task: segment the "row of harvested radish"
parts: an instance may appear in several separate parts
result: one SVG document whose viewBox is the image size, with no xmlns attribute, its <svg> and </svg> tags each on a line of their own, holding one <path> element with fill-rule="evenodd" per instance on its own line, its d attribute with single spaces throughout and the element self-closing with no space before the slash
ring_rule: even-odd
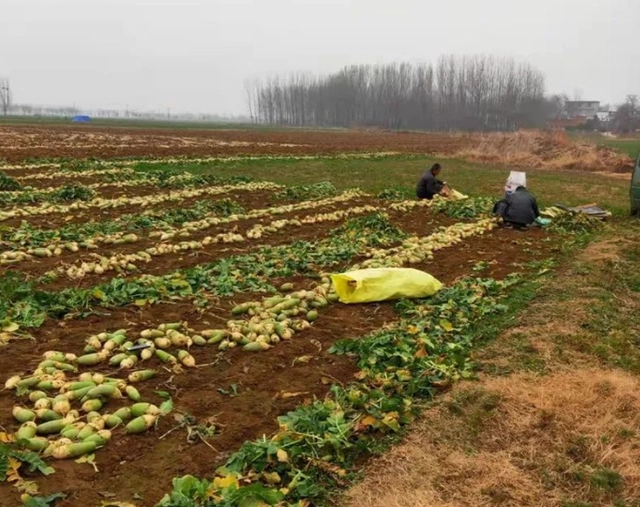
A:
<svg viewBox="0 0 640 507">
<path fill-rule="evenodd" d="M 63 171 L 41 172 L 19 176 L 14 176 L 14 179 L 21 181 L 40 180 L 51 180 L 60 178 L 79 177 L 92 177 L 106 175 L 131 176 L 135 175 L 136 173 L 132 168 L 114 168 L 112 169 L 104 169 L 100 170 L 88 169 L 80 172 L 76 171 Z"/>
<path fill-rule="evenodd" d="M 285 206 L 260 209 L 251 211 L 246 214 L 238 214 L 223 218 L 216 217 L 214 212 L 201 221 L 184 224 L 180 229 L 162 230 L 152 231 L 148 237 L 166 241 L 177 237 L 186 238 L 194 233 L 219 224 L 228 224 L 237 221 L 314 208 L 342 202 L 364 195 L 358 191 L 345 193 L 335 197 L 319 200 L 313 200 Z M 43 258 L 63 255 L 64 251 L 77 252 L 81 249 L 95 250 L 100 248 L 100 244 L 109 245 L 118 245 L 135 243 L 140 240 L 139 236 L 133 233 L 118 232 L 113 234 L 107 235 L 98 234 L 81 242 L 69 242 L 63 243 L 56 240 L 50 244 L 37 248 L 8 251 L 0 253 L 0 265 L 7 265 L 14 264 L 37 257 Z M 171 246 L 157 245 L 145 251 L 152 255 L 161 255 L 174 252 L 198 249 L 205 245 L 221 242 L 226 243 L 239 242 L 245 240 L 234 233 L 218 234 L 216 242 L 205 238 L 200 246 L 196 245 L 192 242 L 185 242 Z M 77 267 L 68 268 L 68 276 L 75 279 L 80 278 L 87 273 L 100 273 L 108 270 L 100 256 L 99 261 L 86 263 L 88 265 L 94 264 L 93 269 L 81 269 Z M 123 267 L 120 257 L 113 265 L 113 269 L 124 269 L 127 264 L 134 264 L 144 259 L 131 258 L 127 260 Z"/>
<path fill-rule="evenodd" d="M 385 249 L 372 249 L 366 254 L 371 258 L 354 267 L 354 269 L 388 267 L 397 267 L 407 264 L 417 264 L 434 258 L 433 252 L 455 245 L 472 236 L 481 235 L 494 229 L 497 225 L 496 219 L 489 218 L 470 223 L 458 223 L 442 229 L 435 233 L 425 237 L 414 236 L 403 241 L 402 245 L 398 247 Z"/>
<path fill-rule="evenodd" d="M 110 160 L 92 161 L 92 167 L 98 165 L 106 169 L 111 168 L 117 168 L 132 167 L 141 163 L 148 164 L 203 164 L 215 162 L 222 163 L 229 163 L 239 161 L 270 160 L 309 160 L 332 159 L 350 160 L 351 159 L 368 159 L 372 158 L 396 156 L 399 152 L 389 151 L 385 152 L 351 153 L 343 153 L 332 155 L 271 155 L 216 157 L 207 157 L 189 158 L 191 157 L 177 158 L 173 157 L 167 158 L 134 158 L 127 160 Z M 52 162 L 48 163 L 0 165 L 0 170 L 5 171 L 31 169 L 60 168 L 62 164 L 58 162 Z M 76 171 L 77 174 L 83 174 L 91 168 L 81 171 Z"/>
<path fill-rule="evenodd" d="M 239 190 L 255 191 L 260 190 L 276 190 L 283 187 L 269 182 L 254 182 L 229 185 L 191 189 L 184 189 L 169 193 L 165 192 L 158 194 L 143 196 L 121 197 L 108 199 L 98 198 L 85 202 L 77 202 L 67 205 L 44 203 L 40 205 L 15 208 L 5 211 L 0 211 L 0 221 L 18 217 L 25 217 L 90 209 L 94 208 L 103 209 L 109 209 L 133 205 L 143 208 L 167 202 L 175 202 L 197 197 L 217 195 Z"/>
<path fill-rule="evenodd" d="M 183 237 L 187 237 L 192 233 L 202 231 L 214 226 L 227 224 L 242 220 L 261 218 L 267 216 L 274 216 L 304 210 L 324 207 L 335 204 L 347 202 L 354 199 L 367 195 L 358 190 L 350 190 L 333 197 L 305 201 L 297 203 L 273 207 L 251 210 L 244 214 L 236 214 L 225 217 L 218 217 L 213 214 L 200 220 L 192 222 L 185 222 L 180 228 L 165 229 L 161 231 L 153 231 L 149 236 L 164 239 L 170 239 L 176 236 Z"/>
<path fill-rule="evenodd" d="M 221 233 L 215 236 L 208 236 L 199 241 L 184 241 L 176 243 L 161 242 L 143 251 L 127 254 L 115 254 L 109 257 L 93 254 L 96 258 L 89 262 L 84 261 L 79 266 L 61 267 L 57 271 L 63 272 L 70 278 L 76 280 L 81 279 L 88 274 L 101 274 L 112 271 L 121 272 L 137 272 L 139 263 L 148 263 L 155 257 L 183 252 L 200 250 L 210 245 L 221 243 L 225 244 L 243 242 L 247 239 L 259 239 L 268 234 L 277 232 L 288 226 L 299 226 L 330 221 L 338 221 L 350 216 L 370 213 L 379 209 L 370 205 L 332 212 L 313 215 L 302 218 L 277 220 L 265 225 L 261 224 L 256 224 L 243 235 L 237 232 Z"/>
</svg>

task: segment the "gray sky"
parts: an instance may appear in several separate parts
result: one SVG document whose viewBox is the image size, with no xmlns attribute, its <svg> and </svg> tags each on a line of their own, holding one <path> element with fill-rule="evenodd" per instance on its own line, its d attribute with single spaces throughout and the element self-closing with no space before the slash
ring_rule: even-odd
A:
<svg viewBox="0 0 640 507">
<path fill-rule="evenodd" d="M 515 57 L 533 64 L 546 73 L 548 91 L 574 93 L 579 90 L 582 98 L 618 103 L 629 93 L 640 94 L 640 0 L 625 0 L 283 0 L 0 0 L 0 76 L 10 77 L 16 102 L 94 107 L 153 109 L 244 114 L 246 109 L 243 79 L 296 70 L 328 72 L 347 64 L 401 61 L 436 61 L 441 54 L 490 54 Z"/>
</svg>

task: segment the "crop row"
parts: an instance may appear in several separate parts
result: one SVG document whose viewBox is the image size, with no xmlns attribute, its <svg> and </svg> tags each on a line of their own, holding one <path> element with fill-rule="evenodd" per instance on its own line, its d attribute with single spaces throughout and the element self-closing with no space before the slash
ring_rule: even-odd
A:
<svg viewBox="0 0 640 507">
<path fill-rule="evenodd" d="M 196 202 L 185 208 L 153 209 L 148 209 L 135 214 L 125 214 L 111 220 L 104 221 L 66 224 L 56 229 L 46 229 L 34 228 L 27 222 L 23 222 L 18 226 L 0 231 L 0 243 L 4 248 L 19 251 L 30 249 L 46 247 L 72 242 L 80 243 L 94 237 L 117 235 L 118 234 L 137 233 L 149 229 L 178 225 L 188 221 L 199 220 L 211 214 L 226 216 L 233 214 L 241 214 L 245 212 L 244 208 L 235 201 L 228 199 L 217 200 L 204 199 Z"/>
<path fill-rule="evenodd" d="M 429 201 L 404 201 L 385 206 L 364 205 L 336 211 L 286 219 L 275 220 L 265 224 L 258 223 L 254 225 L 244 233 L 233 231 L 205 237 L 201 240 L 170 242 L 177 233 L 152 233 L 150 237 L 161 237 L 160 242 L 143 250 L 131 253 L 118 253 L 108 256 L 102 256 L 95 253 L 92 260 L 79 262 L 72 266 L 59 268 L 58 272 L 64 272 L 71 279 L 81 279 L 89 273 L 101 274 L 112 271 L 121 272 L 138 272 L 140 263 L 149 263 L 154 258 L 174 254 L 205 249 L 209 246 L 217 244 L 241 243 L 247 240 L 257 240 L 269 235 L 279 232 L 289 227 L 297 227 L 322 223 L 341 221 L 351 217 L 379 212 L 385 209 L 408 211 L 417 207 L 429 207 Z M 351 191 L 336 198 L 323 200 L 322 207 L 331 202 L 341 202 L 360 195 Z M 181 237 L 187 237 L 193 232 L 203 230 L 198 228 L 193 229 L 188 227 L 177 234 Z M 134 242 L 134 235 L 129 235 L 122 238 L 125 242 Z M 271 208 L 274 214 L 280 214 L 275 208 Z M 219 223 L 230 223 L 226 219 Z M 296 209 L 304 209 L 300 204 Z"/>
<path fill-rule="evenodd" d="M 250 179 L 241 177 L 223 178 L 210 174 L 199 175 L 190 173 L 178 173 L 170 172 L 146 173 L 134 172 L 132 176 L 114 179 L 104 182 L 93 183 L 86 185 L 72 183 L 54 187 L 45 188 L 21 187 L 10 190 L 0 191 L 0 204 L 5 205 L 31 204 L 48 202 L 57 203 L 68 201 L 88 201 L 96 197 L 96 190 L 117 186 L 119 188 L 131 188 L 143 186 L 166 189 L 184 189 L 188 188 L 216 186 L 227 184 L 248 183 Z M 5 177 L 5 189 L 7 182 Z M 16 180 L 15 184 L 20 185 Z"/>
<path fill-rule="evenodd" d="M 151 239 L 156 239 L 161 242 L 153 247 L 157 251 L 164 249 L 162 242 L 178 237 L 185 239 L 190 237 L 193 233 L 204 231 L 214 226 L 225 225 L 244 220 L 260 218 L 327 206 L 333 204 L 346 202 L 365 195 L 358 191 L 348 191 L 334 197 L 254 210 L 240 214 L 234 213 L 224 217 L 219 216 L 219 210 L 215 208 L 210 213 L 205 210 L 198 216 L 199 220 L 190 222 L 182 222 L 178 228 L 161 220 L 152 222 L 159 227 L 151 230 L 147 236 Z M 103 245 L 116 245 L 136 243 L 141 240 L 140 235 L 130 232 L 116 232 L 111 234 L 98 233 L 75 241 L 64 241 L 59 237 L 54 236 L 49 243 L 42 244 L 35 248 L 23 248 L 6 251 L 0 254 L 0 264 L 13 264 L 36 257 L 49 257 L 62 255 L 64 251 L 76 252 L 81 249 L 96 250 Z M 212 238 L 207 240 L 201 246 L 219 242 L 233 242 L 234 234 L 216 239 Z M 180 246 L 180 249 L 195 249 L 191 247 Z M 164 245 L 169 249 L 175 245 Z"/>
<path fill-rule="evenodd" d="M 383 436 L 396 434 L 413 420 L 418 411 L 416 401 L 430 398 L 453 381 L 471 375 L 470 355 L 475 345 L 471 331 L 484 317 L 505 311 L 501 299 L 514 280 L 502 282 L 491 280 L 463 279 L 424 302 L 410 303 L 399 323 L 357 339 L 338 342 L 330 350 L 337 354 L 350 354 L 356 358 L 359 369 L 357 380 L 346 385 L 333 385 L 327 398 L 300 407 L 278 418 L 279 429 L 274 435 L 247 442 L 207 479 L 187 476 L 174 479 L 172 491 L 161 500 L 160 507 L 216 507 L 222 505 L 233 507 L 244 505 L 247 498 L 256 498 L 267 504 L 291 507 L 324 503 L 329 492 L 343 482 L 353 464 L 372 451 Z"/>
<path fill-rule="evenodd" d="M 327 213 L 317 214 L 299 218 L 276 220 L 266 224 L 256 224 L 244 234 L 237 232 L 220 233 L 214 236 L 207 236 L 201 240 L 182 241 L 176 242 L 162 241 L 144 250 L 132 253 L 119 253 L 108 256 L 93 254 L 95 258 L 90 261 L 82 261 L 73 266 L 59 268 L 59 272 L 65 272 L 70 279 L 81 279 L 87 274 L 92 273 L 101 274 L 112 271 L 121 272 L 135 272 L 139 270 L 139 263 L 149 263 L 154 258 L 177 253 L 201 250 L 211 245 L 243 242 L 247 240 L 255 240 L 276 232 L 280 231 L 289 226 L 299 227 L 303 225 L 332 221 L 340 221 L 348 217 L 361 215 L 375 212 L 380 209 L 369 205 Z"/>
<path fill-rule="evenodd" d="M 282 340 L 292 339 L 294 333 L 309 328 L 318 317 L 318 311 L 337 299 L 327 277 L 313 289 L 268 297 L 260 302 L 248 302 L 233 308 L 232 313 L 237 319 L 228 321 L 226 329 L 196 331 L 181 323 L 161 324 L 154 329 L 143 330 L 137 342 L 128 341 L 125 329 L 111 333 L 99 333 L 88 338 L 83 357 L 59 351 L 48 351 L 37 369 L 26 378 L 13 377 L 6 382 L 7 389 L 18 389 L 18 395 L 34 403 L 33 410 L 18 404 L 14 409 L 14 417 L 22 424 L 15 437 L 24 447 L 58 458 L 75 458 L 105 445 L 112 438 L 112 429 L 124 426 L 125 433 L 140 433 L 155 424 L 158 416 L 167 412 L 151 404 L 142 402 L 137 390 L 132 384 L 152 378 L 157 374 L 155 368 L 132 372 L 127 380 L 94 372 L 86 372 L 76 378 L 68 378 L 82 367 L 92 367 L 106 362 L 122 371 L 130 370 L 145 361 L 155 358 L 181 372 L 180 363 L 186 367 L 196 366 L 188 348 L 194 344 L 198 346 L 217 345 L 220 351 L 239 345 L 249 352 L 265 351 Z M 458 224 L 433 235 L 432 241 L 422 241 L 423 248 L 430 244 L 430 252 L 451 246 L 474 233 L 487 230 L 483 220 L 475 224 Z M 122 407 L 114 412 L 99 413 L 110 401 L 122 399 L 124 391 L 133 403 L 132 407 Z M 236 320 L 244 314 L 251 316 L 248 320 Z M 80 410 L 73 409 L 72 402 L 80 403 Z M 86 413 L 86 422 L 81 421 L 80 412 Z M 174 355 L 166 350 L 176 348 Z M 414 245 L 412 241 L 405 241 L 405 245 Z M 283 290 L 290 290 L 292 286 L 283 286 Z"/>
<path fill-rule="evenodd" d="M 170 165 L 174 166 L 187 165 L 204 165 L 214 163 L 227 163 L 241 161 L 286 160 L 334 160 L 373 159 L 397 156 L 400 152 L 372 152 L 370 153 L 344 153 L 332 155 L 277 155 L 212 157 L 143 158 L 139 157 L 128 159 L 100 160 L 80 160 L 76 159 L 66 160 L 55 159 L 49 162 L 44 162 L 40 159 L 37 163 L 14 164 L 0 164 L 0 170 L 4 171 L 21 170 L 34 170 L 64 168 L 72 169 L 76 171 L 107 169 L 111 168 L 134 167 L 140 164 L 149 165 Z"/>
<path fill-rule="evenodd" d="M 204 188 L 179 190 L 171 193 L 162 193 L 145 196 L 122 197 L 110 199 L 98 198 L 85 202 L 76 202 L 67 205 L 46 203 L 38 206 L 26 206 L 5 211 L 0 211 L 0 222 L 18 217 L 26 217 L 56 213 L 66 213 L 80 210 L 99 209 L 111 209 L 126 206 L 137 206 L 144 208 L 168 202 L 177 202 L 191 198 L 218 195 L 238 190 L 252 191 L 261 190 L 277 190 L 282 186 L 267 182 L 255 182 Z"/>
<path fill-rule="evenodd" d="M 39 291 L 33 282 L 27 282 L 18 273 L 10 271 L 0 277 L 0 291 L 4 296 L 0 301 L 0 321 L 13 322 L 24 328 L 40 327 L 47 316 L 60 317 L 75 312 L 87 313 L 95 306 L 110 308 L 120 307 L 133 303 L 148 304 L 170 299 L 183 298 L 195 298 L 197 304 L 200 297 L 205 302 L 204 294 L 225 297 L 244 291 L 275 291 L 269 280 L 296 274 L 311 275 L 319 269 L 347 261 L 364 252 L 371 247 L 393 243 L 407 236 L 394 227 L 381 215 L 373 215 L 350 220 L 329 234 L 327 238 L 317 242 L 299 241 L 276 247 L 262 247 L 248 254 L 236 255 L 164 275 L 145 275 L 133 279 L 113 278 L 109 282 L 85 289 L 73 288 L 52 292 Z"/>
</svg>

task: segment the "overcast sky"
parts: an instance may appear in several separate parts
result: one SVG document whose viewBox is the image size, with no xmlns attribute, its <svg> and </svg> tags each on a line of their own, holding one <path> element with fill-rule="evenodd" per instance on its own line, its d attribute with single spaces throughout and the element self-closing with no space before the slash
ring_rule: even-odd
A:
<svg viewBox="0 0 640 507">
<path fill-rule="evenodd" d="M 41 104 L 144 109 L 245 114 L 244 78 L 301 70 L 326 73 L 348 64 L 402 61 L 436 61 L 441 54 L 490 54 L 513 57 L 532 63 L 546 74 L 548 92 L 580 93 L 582 98 L 618 103 L 629 93 L 640 94 L 640 0 L 202 0 L 0 0 L 0 75 L 10 78 L 16 102 Z"/>
</svg>

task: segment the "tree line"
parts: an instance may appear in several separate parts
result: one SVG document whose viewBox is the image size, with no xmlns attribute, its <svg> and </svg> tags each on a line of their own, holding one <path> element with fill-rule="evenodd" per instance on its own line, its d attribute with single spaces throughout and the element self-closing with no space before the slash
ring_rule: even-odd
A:
<svg viewBox="0 0 640 507">
<path fill-rule="evenodd" d="M 246 90 L 250 116 L 258 123 L 299 126 L 334 126 L 338 127 L 371 126 L 399 129 L 446 130 L 506 130 L 544 125 L 553 105 L 545 97 L 545 78 L 543 73 L 527 63 L 519 63 L 512 59 L 487 56 L 458 57 L 448 56 L 440 59 L 435 65 L 427 63 L 421 64 L 400 63 L 350 66 L 323 77 L 299 73 L 246 82 Z"/>
</svg>

